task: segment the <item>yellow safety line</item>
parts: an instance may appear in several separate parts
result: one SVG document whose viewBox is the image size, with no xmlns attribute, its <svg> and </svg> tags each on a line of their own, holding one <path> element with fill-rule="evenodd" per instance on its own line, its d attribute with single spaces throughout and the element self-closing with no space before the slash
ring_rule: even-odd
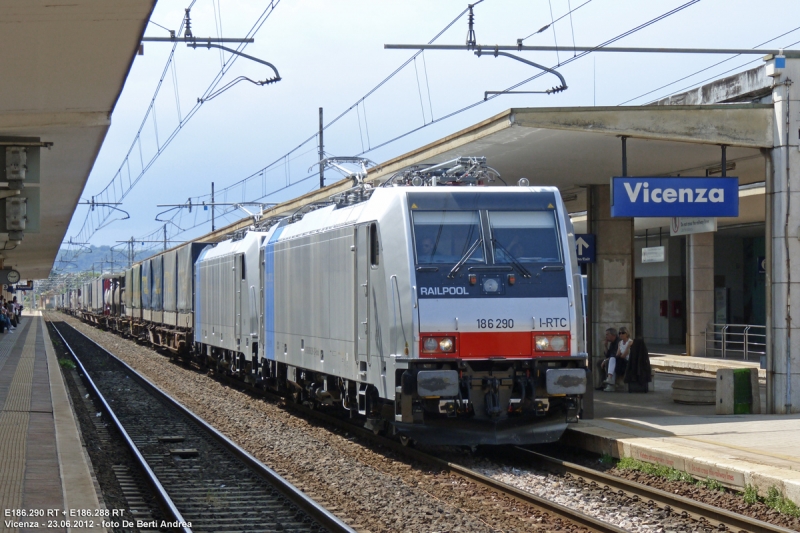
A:
<svg viewBox="0 0 800 533">
<path fill-rule="evenodd" d="M 28 427 L 34 362 L 37 321 L 33 321 L 28 331 L 18 365 L 11 383 L 6 401 L 0 414 L 0 490 L 0 509 L 20 509 L 22 504 L 22 494 L 26 462 L 27 431 Z M 0 523 L 0 532 L 17 531 L 17 528 L 6 528 L 4 518 Z"/>
</svg>

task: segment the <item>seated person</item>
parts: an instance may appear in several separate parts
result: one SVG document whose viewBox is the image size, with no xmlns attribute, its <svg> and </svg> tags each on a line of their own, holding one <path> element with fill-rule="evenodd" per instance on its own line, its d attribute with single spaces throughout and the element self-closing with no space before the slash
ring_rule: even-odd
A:
<svg viewBox="0 0 800 533">
<path fill-rule="evenodd" d="M 12 303 L 8 300 L 5 307 L 6 315 L 10 322 L 12 327 L 16 328 L 17 324 L 16 316 L 14 313 Z"/>
<path fill-rule="evenodd" d="M 7 330 L 10 332 L 15 330 L 14 329 L 7 315 L 4 307 L 0 307 L 0 331 Z"/>
<path fill-rule="evenodd" d="M 427 236 L 422 238 L 418 245 L 417 249 L 418 263 L 427 263 L 432 262 L 434 253 L 434 242 L 432 238 Z"/>
<path fill-rule="evenodd" d="M 626 327 L 619 328 L 619 341 L 616 354 L 608 359 L 608 372 L 607 379 L 603 382 L 607 385 L 604 391 L 609 392 L 613 392 L 616 390 L 615 385 L 615 379 L 617 374 L 624 375 L 626 366 L 633 340 L 632 340 Z"/>
<path fill-rule="evenodd" d="M 619 337 L 615 328 L 608 328 L 605 333 L 604 352 L 604 359 L 598 362 L 597 368 L 601 376 L 605 376 L 609 370 L 607 370 L 610 359 L 616 355 L 618 349 Z M 602 384 L 598 389 L 599 390 L 603 388 Z"/>
</svg>

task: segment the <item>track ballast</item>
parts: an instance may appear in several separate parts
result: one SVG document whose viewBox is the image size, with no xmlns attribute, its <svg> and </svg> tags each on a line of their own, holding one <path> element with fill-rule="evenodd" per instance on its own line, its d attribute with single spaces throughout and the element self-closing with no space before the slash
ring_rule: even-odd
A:
<svg viewBox="0 0 800 533">
<path fill-rule="evenodd" d="M 186 525 L 167 524 L 171 530 L 221 532 L 234 531 L 263 532 L 293 532 L 354 531 L 277 475 L 259 463 L 201 420 L 196 418 L 122 362 L 80 333 L 62 322 L 56 328 L 86 376 L 112 412 L 105 414 L 119 422 L 168 496 L 167 507 L 171 499 Z"/>
</svg>

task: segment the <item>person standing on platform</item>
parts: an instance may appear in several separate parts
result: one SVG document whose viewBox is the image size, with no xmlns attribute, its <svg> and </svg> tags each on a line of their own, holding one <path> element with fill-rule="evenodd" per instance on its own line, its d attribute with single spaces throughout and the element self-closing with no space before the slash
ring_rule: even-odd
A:
<svg viewBox="0 0 800 533">
<path fill-rule="evenodd" d="M 616 354 L 608 359 L 608 372 L 607 379 L 603 382 L 607 385 L 604 391 L 608 392 L 612 392 L 616 391 L 615 383 L 616 375 L 624 375 L 627 362 L 633 342 L 626 327 L 619 328 L 619 340 Z"/>
</svg>

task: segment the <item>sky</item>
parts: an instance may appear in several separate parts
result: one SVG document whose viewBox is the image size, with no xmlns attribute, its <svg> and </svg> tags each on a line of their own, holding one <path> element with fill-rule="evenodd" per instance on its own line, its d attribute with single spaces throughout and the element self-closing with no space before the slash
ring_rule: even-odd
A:
<svg viewBox="0 0 800 533">
<path fill-rule="evenodd" d="M 212 181 L 217 191 L 215 202 L 281 202 L 318 188 L 317 151 L 318 108 L 324 107 L 325 151 L 328 156 L 362 156 L 379 163 L 425 145 L 513 107 L 612 106 L 641 104 L 762 64 L 760 56 L 594 53 L 575 59 L 571 46 L 595 46 L 683 5 L 690 0 L 484 0 L 474 7 L 476 43 L 513 45 L 563 16 L 547 29 L 524 40 L 525 45 L 559 45 L 562 52 L 520 52 L 521 57 L 556 69 L 565 77 L 570 89 L 558 94 L 503 95 L 484 102 L 484 90 L 503 90 L 540 72 L 508 58 L 475 55 L 467 51 L 427 51 L 379 87 L 374 89 L 414 54 L 409 50 L 384 50 L 384 44 L 426 44 L 468 7 L 463 0 L 195 0 L 190 11 L 194 36 L 244 37 L 266 11 L 269 15 L 242 52 L 275 65 L 282 81 L 262 86 L 243 81 L 198 106 L 197 102 L 232 55 L 212 49 L 177 46 L 170 64 L 171 43 L 145 43 L 143 56 L 136 57 L 112 116 L 112 123 L 84 190 L 84 200 L 101 192 L 121 170 L 118 180 L 140 177 L 119 206 L 131 215 L 125 220 L 114 214 L 104 221 L 98 209 L 87 224 L 87 206 L 78 206 L 64 240 L 90 235 L 92 245 L 111 245 L 134 237 L 139 248 L 159 249 L 165 224 L 171 245 L 210 232 L 210 210 L 157 207 L 161 204 L 207 203 Z M 800 48 L 800 2 L 784 0 L 701 0 L 616 42 L 611 46 L 719 48 L 760 48 Z M 169 36 L 163 27 L 178 30 L 190 0 L 159 0 L 145 35 Z M 274 75 L 267 66 L 241 58 L 229 64 L 216 89 L 242 75 L 258 81 Z M 465 14 L 434 42 L 438 44 L 464 44 L 468 32 Z M 247 215 L 233 207 L 217 207 L 217 228 Z M 530 91 L 549 89 L 559 81 L 547 73 L 519 88 Z M 342 177 L 328 169 L 328 184 Z M 447 118 L 443 117 L 474 104 L 478 105 Z M 153 111 L 147 111 L 159 85 Z M 235 185 L 252 175 L 245 185 Z"/>
</svg>

